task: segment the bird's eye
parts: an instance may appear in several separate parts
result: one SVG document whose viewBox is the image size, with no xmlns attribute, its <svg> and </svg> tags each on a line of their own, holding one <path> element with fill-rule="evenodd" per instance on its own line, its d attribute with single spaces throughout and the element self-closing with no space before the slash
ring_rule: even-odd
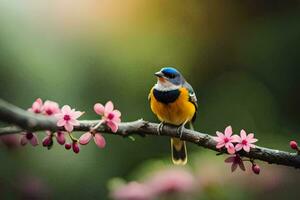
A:
<svg viewBox="0 0 300 200">
<path fill-rule="evenodd" d="M 164 75 L 168 78 L 172 79 L 176 77 L 176 75 L 172 73 L 164 73 Z"/>
</svg>

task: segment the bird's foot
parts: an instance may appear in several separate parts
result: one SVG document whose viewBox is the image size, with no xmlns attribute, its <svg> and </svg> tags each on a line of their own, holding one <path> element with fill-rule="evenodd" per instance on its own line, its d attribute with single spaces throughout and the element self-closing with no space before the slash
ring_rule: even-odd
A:
<svg viewBox="0 0 300 200">
<path fill-rule="evenodd" d="M 158 135 L 162 135 L 161 134 L 163 130 L 164 123 L 162 122 L 158 125 L 157 130 Z"/>
<path fill-rule="evenodd" d="M 184 123 L 177 128 L 177 134 L 179 135 L 180 139 L 182 138 L 184 127 L 185 129 L 185 124 L 189 121 L 185 121 Z"/>
<path fill-rule="evenodd" d="M 182 125 L 178 127 L 177 129 L 177 133 L 179 136 L 181 140 L 183 133 L 184 125 Z"/>
</svg>

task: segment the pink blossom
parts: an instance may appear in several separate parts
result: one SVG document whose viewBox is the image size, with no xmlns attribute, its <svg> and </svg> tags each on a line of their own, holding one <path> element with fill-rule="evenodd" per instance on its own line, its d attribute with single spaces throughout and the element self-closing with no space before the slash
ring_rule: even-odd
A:
<svg viewBox="0 0 300 200">
<path fill-rule="evenodd" d="M 178 169 L 172 169 L 170 170 L 165 170 L 157 172 L 146 184 L 152 189 L 154 194 L 158 195 L 174 193 L 178 193 L 187 192 L 192 190 L 195 183 L 194 176 L 193 178 L 192 174 L 187 171 Z"/>
<path fill-rule="evenodd" d="M 116 200 L 150 200 L 154 198 L 152 192 L 151 187 L 150 189 L 147 185 L 135 182 L 130 182 L 129 184 L 125 185 L 122 186 L 116 189 L 111 195 L 112 198 Z"/>
<path fill-rule="evenodd" d="M 225 160 L 226 163 L 232 163 L 231 167 L 231 171 L 234 172 L 237 168 L 239 166 L 241 170 L 245 171 L 245 167 L 243 161 L 239 155 L 236 155 L 229 157 L 226 159 Z"/>
<path fill-rule="evenodd" d="M 43 102 L 41 98 L 37 98 L 39 99 L 36 99 L 34 103 L 33 103 L 31 108 L 28 109 L 28 111 L 35 113 L 42 113 L 43 111 Z"/>
<path fill-rule="evenodd" d="M 94 141 L 96 145 L 100 148 L 104 148 L 106 144 L 105 138 L 99 133 L 95 133 L 87 132 L 85 133 L 79 138 L 79 142 L 81 145 L 85 145 L 89 143 L 92 138 L 94 138 Z"/>
<path fill-rule="evenodd" d="M 29 142 L 32 146 L 37 146 L 38 144 L 38 139 L 35 133 L 29 132 L 23 133 L 23 136 L 21 138 L 21 142 L 20 140 L 21 145 L 25 145 Z"/>
<path fill-rule="evenodd" d="M 255 148 L 255 146 L 256 145 L 252 144 L 258 141 L 255 137 L 254 139 L 254 135 L 255 134 L 251 133 L 247 135 L 245 131 L 246 130 L 241 130 L 240 135 L 241 136 L 237 136 L 237 140 L 238 144 L 236 144 L 235 149 L 236 151 L 240 151 L 242 149 L 247 152 L 251 151 L 250 150 L 250 148 Z"/>
<path fill-rule="evenodd" d="M 231 126 L 227 126 L 224 132 L 225 134 L 222 133 L 218 131 L 216 132 L 217 136 L 212 138 L 217 142 L 216 148 L 220 149 L 221 148 L 225 146 L 226 149 L 229 154 L 233 154 L 235 153 L 235 149 L 233 143 L 233 142 L 237 142 L 236 134 L 232 136 L 232 128 Z"/>
<path fill-rule="evenodd" d="M 112 132 L 116 132 L 118 129 L 118 125 L 121 121 L 120 116 L 121 118 L 121 112 L 118 110 L 114 110 L 114 106 L 112 102 L 110 101 L 109 101 L 103 106 L 102 104 L 98 103 L 97 102 L 94 106 L 94 110 L 97 114 L 102 116 L 102 120 L 111 128 Z"/>
<path fill-rule="evenodd" d="M 47 99 L 44 103 L 43 108 L 43 113 L 46 115 L 50 115 L 48 116 L 54 115 L 60 112 L 59 105 L 55 102 L 48 100 Z"/>
<path fill-rule="evenodd" d="M 61 112 L 55 115 L 56 116 L 58 120 L 57 122 L 57 126 L 61 127 L 64 126 L 64 129 L 65 127 L 66 131 L 71 132 L 73 131 L 74 126 L 78 126 L 80 124 L 78 120 L 76 119 L 79 118 L 83 113 L 84 112 L 76 111 L 74 110 L 76 109 L 71 109 L 69 105 L 66 105 L 62 107 Z"/>
</svg>

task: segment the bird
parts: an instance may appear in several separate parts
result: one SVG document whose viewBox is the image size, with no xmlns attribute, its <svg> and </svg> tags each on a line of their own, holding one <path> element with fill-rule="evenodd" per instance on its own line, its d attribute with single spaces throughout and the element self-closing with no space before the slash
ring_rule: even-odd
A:
<svg viewBox="0 0 300 200">
<path fill-rule="evenodd" d="M 181 141 L 184 126 L 189 123 L 191 129 L 193 129 L 193 123 L 196 118 L 198 108 L 197 99 L 196 95 L 192 87 L 185 79 L 181 73 L 176 69 L 172 67 L 163 67 L 162 69 L 154 74 L 157 78 L 157 82 L 151 89 L 148 98 L 152 112 L 155 114 L 160 121 L 158 128 L 158 134 L 161 134 L 164 125 L 169 124 L 177 126 L 177 132 L 180 137 L 178 138 L 171 138 L 171 148 L 172 160 L 174 164 L 179 165 L 185 165 L 187 162 L 187 152 L 186 145 L 185 141 Z"/>
</svg>

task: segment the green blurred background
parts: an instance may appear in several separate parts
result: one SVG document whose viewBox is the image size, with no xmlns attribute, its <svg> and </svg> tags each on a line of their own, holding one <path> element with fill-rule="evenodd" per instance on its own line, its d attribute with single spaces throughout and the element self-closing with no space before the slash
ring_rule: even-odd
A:
<svg viewBox="0 0 300 200">
<path fill-rule="evenodd" d="M 0 4 L 0 89 L 2 98 L 25 109 L 29 107 L 37 97 L 56 101 L 61 105 L 68 104 L 77 109 L 86 112 L 82 119 L 94 119 L 98 117 L 92 110 L 94 103 L 112 100 L 117 108 L 122 112 L 122 122 L 142 118 L 152 121 L 157 121 L 149 107 L 147 99 L 148 93 L 156 80 L 153 74 L 163 66 L 173 66 L 180 70 L 195 89 L 199 102 L 199 112 L 195 127 L 199 131 L 214 134 L 217 129 L 221 131 L 228 125 L 232 125 L 235 132 L 243 128 L 250 132 L 254 132 L 259 140 L 258 145 L 289 150 L 289 141 L 294 139 L 299 141 L 300 101 L 299 49 L 300 43 L 300 1 L 265 0 L 225 1 L 195 0 L 190 1 L 140 0 L 118 1 L 75 0 L 28 1 L 2 0 Z M 23 199 L 24 185 L 33 184 L 39 198 L 48 199 L 108 199 L 109 183 L 112 178 L 119 177 L 127 181 L 140 179 L 159 165 L 171 167 L 168 137 L 136 137 L 136 142 L 116 136 L 106 135 L 107 145 L 102 151 L 92 144 L 83 147 L 78 156 L 57 144 L 49 151 L 41 146 L 10 149 L 2 145 L 0 151 L 0 199 Z M 214 152 L 189 144 L 190 160 L 188 167 L 200 181 L 208 179 L 211 184 L 202 189 L 195 199 L 282 199 L 286 197 L 298 198 L 300 194 L 299 187 L 300 173 L 295 169 L 260 163 L 263 172 L 259 176 L 253 175 L 247 164 L 248 172 L 230 174 L 230 166 L 223 164 L 224 156 L 216 157 Z"/>
</svg>

